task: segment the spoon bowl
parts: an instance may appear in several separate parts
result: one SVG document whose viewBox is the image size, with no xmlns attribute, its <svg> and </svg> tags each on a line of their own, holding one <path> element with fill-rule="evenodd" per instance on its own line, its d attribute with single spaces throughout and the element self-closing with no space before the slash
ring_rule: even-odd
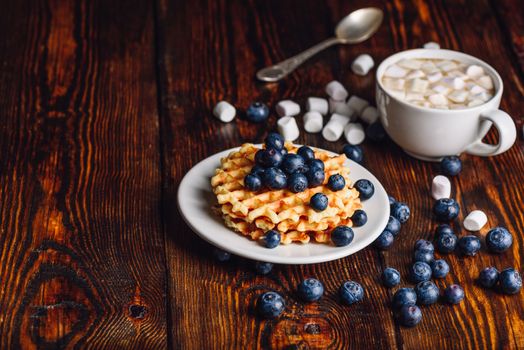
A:
<svg viewBox="0 0 524 350">
<path fill-rule="evenodd" d="M 377 8 L 371 7 L 357 10 L 351 13 L 340 21 L 339 22 L 336 27 L 335 32 L 336 37 L 344 44 L 359 43 L 366 40 L 370 37 L 377 31 L 381 24 L 383 19 L 383 12 Z"/>
</svg>

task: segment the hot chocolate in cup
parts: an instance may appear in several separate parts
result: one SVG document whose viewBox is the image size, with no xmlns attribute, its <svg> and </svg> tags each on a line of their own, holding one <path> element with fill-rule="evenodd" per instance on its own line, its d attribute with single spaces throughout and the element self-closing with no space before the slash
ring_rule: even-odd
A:
<svg viewBox="0 0 524 350">
<path fill-rule="evenodd" d="M 376 99 L 381 121 L 385 130 L 391 138 L 395 142 L 407 153 L 412 156 L 423 160 L 438 161 L 444 156 L 457 155 L 464 153 L 481 156 L 493 156 L 506 151 L 513 145 L 516 139 L 516 127 L 511 117 L 505 112 L 499 109 L 503 88 L 503 83 L 501 77 L 490 65 L 479 59 L 463 53 L 450 50 L 432 49 L 415 49 L 400 52 L 385 59 L 379 66 L 376 73 Z M 494 89 L 492 97 L 484 103 L 476 106 L 459 109 L 441 109 L 416 105 L 398 96 L 384 86 L 382 79 L 387 68 L 404 59 L 437 59 L 457 61 L 466 65 L 477 65 L 483 68 L 485 73 L 491 77 Z M 493 125 L 497 128 L 499 136 L 498 144 L 492 145 L 481 141 Z"/>
</svg>

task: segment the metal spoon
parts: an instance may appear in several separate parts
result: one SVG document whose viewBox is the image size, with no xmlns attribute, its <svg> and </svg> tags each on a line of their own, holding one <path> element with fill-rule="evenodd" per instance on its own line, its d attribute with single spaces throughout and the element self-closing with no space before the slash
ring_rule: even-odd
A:
<svg viewBox="0 0 524 350">
<path fill-rule="evenodd" d="M 351 13 L 340 21 L 336 27 L 335 32 L 335 37 L 330 38 L 298 54 L 275 65 L 259 70 L 256 75 L 258 79 L 267 82 L 275 82 L 283 78 L 293 71 L 306 60 L 317 53 L 335 44 L 353 44 L 363 42 L 374 34 L 378 29 L 383 19 L 383 14 L 382 10 L 372 7 L 357 10 Z"/>
</svg>

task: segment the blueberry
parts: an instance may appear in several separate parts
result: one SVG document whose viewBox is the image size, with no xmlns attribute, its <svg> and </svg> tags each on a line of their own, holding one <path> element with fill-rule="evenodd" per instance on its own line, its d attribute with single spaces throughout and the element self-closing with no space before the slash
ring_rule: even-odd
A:
<svg viewBox="0 0 524 350">
<path fill-rule="evenodd" d="M 433 261 L 430 265 L 432 270 L 432 274 L 433 278 L 445 278 L 449 272 L 450 268 L 448 264 L 445 260 L 440 259 Z"/>
<path fill-rule="evenodd" d="M 355 189 L 359 192 L 361 200 L 362 199 L 368 199 L 372 197 L 374 193 L 374 187 L 372 183 L 369 180 L 365 179 L 361 179 L 357 181 L 356 181 L 354 185 Z"/>
<path fill-rule="evenodd" d="M 284 156 L 289 153 L 288 152 L 287 148 L 283 147 L 280 151 L 283 157 Z"/>
<path fill-rule="evenodd" d="M 513 238 L 510 232 L 506 229 L 502 227 L 496 227 L 488 231 L 485 239 L 486 245 L 488 249 L 492 252 L 496 253 L 500 253 L 505 251 L 510 248 L 513 242 Z"/>
<path fill-rule="evenodd" d="M 499 271 L 494 267 L 487 267 L 481 271 L 479 275 L 478 281 L 480 285 L 486 288 L 491 288 L 495 286 L 498 280 L 499 276 Z"/>
<path fill-rule="evenodd" d="M 246 113 L 246 119 L 251 122 L 258 123 L 265 121 L 268 118 L 269 114 L 269 108 L 264 103 L 260 102 L 254 102 L 247 108 Z"/>
<path fill-rule="evenodd" d="M 343 152 L 346 156 L 347 158 L 352 160 L 358 163 L 361 163 L 363 159 L 363 153 L 362 148 L 356 145 L 351 145 L 347 144 L 343 146 Z"/>
<path fill-rule="evenodd" d="M 389 267 L 388 267 L 383 271 L 382 276 L 382 281 L 385 286 L 390 288 L 400 284 L 401 278 L 399 271 L 393 268 Z"/>
<path fill-rule="evenodd" d="M 454 156 L 447 156 L 449 157 L 445 157 L 441 160 L 440 167 L 441 171 L 444 175 L 451 176 L 455 176 L 459 174 L 462 169 L 462 165 L 460 160 L 458 157 Z"/>
<path fill-rule="evenodd" d="M 276 318 L 281 315 L 285 308 L 285 302 L 283 298 L 278 293 L 274 292 L 265 292 L 258 298 L 256 308 L 258 312 L 261 316 L 265 318 L 270 319 Z"/>
<path fill-rule="evenodd" d="M 339 295 L 342 301 L 348 305 L 358 302 L 362 300 L 364 296 L 364 290 L 362 286 L 358 283 L 353 281 L 345 281 L 339 289 Z"/>
<path fill-rule="evenodd" d="M 446 254 L 454 251 L 457 245 L 457 243 L 458 239 L 456 235 L 452 233 L 444 233 L 437 236 L 435 243 L 438 252 Z"/>
<path fill-rule="evenodd" d="M 285 149 L 284 148 L 284 138 L 279 134 L 274 132 L 270 132 L 267 136 L 264 141 L 267 149 L 272 148 L 279 150 Z"/>
<path fill-rule="evenodd" d="M 304 158 L 297 154 L 286 154 L 283 158 L 280 167 L 285 173 L 289 174 L 296 173 L 296 172 L 303 173 L 307 171 L 307 166 L 306 166 Z"/>
<path fill-rule="evenodd" d="M 420 239 L 416 241 L 414 246 L 414 250 L 421 250 L 428 251 L 432 253 L 435 251 L 433 244 L 429 241 L 422 239 Z"/>
<path fill-rule="evenodd" d="M 413 261 L 416 262 L 424 262 L 428 264 L 429 264 L 434 261 L 434 254 L 432 251 L 424 250 L 415 250 L 413 254 Z"/>
<path fill-rule="evenodd" d="M 473 235 L 466 235 L 468 236 L 461 237 L 458 242 L 458 246 L 460 251 L 463 255 L 474 256 L 480 250 L 481 246 L 481 244 L 479 238 Z"/>
<path fill-rule="evenodd" d="M 307 172 L 305 174 L 307 178 L 310 187 L 316 187 L 322 185 L 325 179 L 325 174 L 324 170 L 317 168 L 309 168 Z"/>
<path fill-rule="evenodd" d="M 220 249 L 216 248 L 213 251 L 213 255 L 217 261 L 222 262 L 230 261 L 231 255 L 230 253 Z"/>
<path fill-rule="evenodd" d="M 263 182 L 265 186 L 273 190 L 282 189 L 287 186 L 287 177 L 282 170 L 278 168 L 272 167 L 264 170 Z"/>
<path fill-rule="evenodd" d="M 318 169 L 323 171 L 325 170 L 325 166 L 323 161 L 319 159 L 311 159 L 307 161 L 307 165 L 309 169 L 313 169 L 311 168 Z"/>
<path fill-rule="evenodd" d="M 398 312 L 397 316 L 400 324 L 406 327 L 413 327 L 417 325 L 422 319 L 422 313 L 419 307 L 415 305 L 408 305 L 410 306 L 405 306 L 401 308 Z"/>
<path fill-rule="evenodd" d="M 384 230 L 380 235 L 374 242 L 375 247 L 376 247 L 381 250 L 386 250 L 391 247 L 394 241 L 394 236 L 390 231 Z"/>
<path fill-rule="evenodd" d="M 395 198 L 392 196 L 388 195 L 388 199 L 390 207 L 395 203 L 397 202 Z"/>
<path fill-rule="evenodd" d="M 448 303 L 453 304 L 457 304 L 461 302 L 464 298 L 465 297 L 464 290 L 460 286 L 456 284 L 452 284 L 445 289 L 444 294 L 444 298 Z"/>
<path fill-rule="evenodd" d="M 316 193 L 310 198 L 310 202 L 309 204 L 311 208 L 312 208 L 316 211 L 322 211 L 326 209 L 328 205 L 328 197 L 325 195 L 321 193 Z"/>
<path fill-rule="evenodd" d="M 257 261 L 255 264 L 255 269 L 258 274 L 266 275 L 270 273 L 273 267 L 273 264 L 268 262 L 263 262 Z"/>
<path fill-rule="evenodd" d="M 413 288 L 400 288 L 394 293 L 392 301 L 392 304 L 395 309 L 399 309 L 404 306 L 406 306 L 415 305 L 417 301 L 417 295 Z"/>
<path fill-rule="evenodd" d="M 281 235 L 278 231 L 274 230 L 270 230 L 266 232 L 263 240 L 266 247 L 267 248 L 271 248 L 269 249 L 276 248 L 280 243 L 281 239 Z"/>
<path fill-rule="evenodd" d="M 290 175 L 287 182 L 288 184 L 288 189 L 292 192 L 297 193 L 302 192 L 308 188 L 308 182 L 307 177 L 303 174 L 299 173 L 295 173 Z"/>
<path fill-rule="evenodd" d="M 373 141 L 378 142 L 382 141 L 385 137 L 386 133 L 380 121 L 378 121 L 369 125 L 366 129 L 366 136 Z"/>
<path fill-rule="evenodd" d="M 415 288 L 415 291 L 417 295 L 417 303 L 421 305 L 429 305 L 433 304 L 437 302 L 439 297 L 439 289 L 434 282 L 430 281 L 424 281 L 417 284 Z"/>
<path fill-rule="evenodd" d="M 267 168 L 272 167 L 277 167 L 282 163 L 283 157 L 280 151 L 276 149 L 272 148 L 268 148 L 266 149 L 260 150 L 256 153 L 255 158 L 257 163 L 263 167 Z M 259 155 L 260 152 L 260 157 Z"/>
<path fill-rule="evenodd" d="M 331 233 L 331 239 L 335 246 L 340 247 L 349 245 L 352 241 L 354 237 L 354 233 L 353 231 L 350 227 L 341 225 L 342 226 L 337 226 Z"/>
<path fill-rule="evenodd" d="M 367 216 L 366 212 L 363 210 L 357 209 L 353 214 L 351 218 L 352 222 L 355 227 L 359 227 L 365 225 L 368 219 Z"/>
<path fill-rule="evenodd" d="M 498 280 L 501 291 L 506 294 L 515 294 L 519 292 L 522 287 L 522 279 L 518 271 L 512 268 L 507 268 L 500 272 Z"/>
<path fill-rule="evenodd" d="M 345 180 L 343 176 L 339 174 L 334 174 L 329 177 L 327 185 L 329 189 L 333 191 L 337 191 L 342 190 L 345 186 Z"/>
<path fill-rule="evenodd" d="M 408 221 L 408 220 L 410 216 L 410 209 L 407 204 L 400 202 L 395 202 L 391 207 L 391 215 L 397 219 L 398 219 L 401 224 L 403 224 Z"/>
<path fill-rule="evenodd" d="M 257 175 L 249 173 L 244 179 L 244 184 L 247 189 L 251 191 L 257 191 L 261 189 L 262 187 L 262 179 Z"/>
<path fill-rule="evenodd" d="M 324 288 L 321 282 L 314 278 L 308 278 L 303 281 L 298 285 L 297 289 L 298 293 L 302 300 L 306 302 L 310 302 L 319 300 L 322 296 L 324 292 Z"/>
<path fill-rule="evenodd" d="M 417 283 L 430 280 L 431 278 L 432 272 L 431 268 L 428 263 L 418 261 L 413 264 L 410 269 L 410 276 L 411 280 L 415 283 Z"/>
<path fill-rule="evenodd" d="M 301 156 L 306 162 L 310 160 L 314 160 L 315 159 L 315 155 L 313 150 L 310 147 L 306 146 L 302 146 L 297 150 L 297 154 Z"/>
<path fill-rule="evenodd" d="M 451 226 L 447 224 L 441 224 L 439 225 L 438 225 L 435 231 L 435 235 L 438 236 L 444 234 L 455 234 Z"/>
<path fill-rule="evenodd" d="M 400 231 L 401 227 L 399 220 L 392 216 L 390 216 L 388 220 L 388 222 L 385 229 L 386 230 L 390 232 L 396 237 Z"/>
<path fill-rule="evenodd" d="M 260 165 L 257 164 L 253 166 L 250 172 L 250 174 L 256 175 L 260 177 L 261 179 L 263 176 L 263 174 L 265 170 L 265 168 Z"/>
<path fill-rule="evenodd" d="M 436 216 L 437 220 L 444 221 L 450 221 L 454 219 L 458 216 L 460 209 L 459 205 L 454 199 L 448 198 L 443 198 L 436 201 L 433 207 L 433 212 Z"/>
</svg>

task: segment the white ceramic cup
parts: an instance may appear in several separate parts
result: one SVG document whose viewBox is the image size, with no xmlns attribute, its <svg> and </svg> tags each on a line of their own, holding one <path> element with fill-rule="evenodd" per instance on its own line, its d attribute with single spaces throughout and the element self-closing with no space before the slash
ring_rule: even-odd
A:
<svg viewBox="0 0 524 350">
<path fill-rule="evenodd" d="M 464 152 L 469 154 L 481 156 L 493 156 L 506 151 L 512 146 L 516 139 L 516 127 L 511 117 L 499 109 L 503 88 L 503 82 L 498 73 L 488 64 L 472 56 L 456 51 L 436 49 L 415 49 L 400 52 L 389 57 L 382 62 L 377 69 L 376 76 L 376 99 L 381 121 L 385 130 L 391 138 L 411 156 L 424 160 L 437 161 L 445 156 L 458 155 Z M 452 59 L 467 64 L 475 64 L 480 66 L 493 78 L 495 92 L 493 98 L 481 105 L 464 109 L 446 110 L 418 106 L 393 96 L 384 88 L 381 81 L 386 68 L 402 59 Z M 493 124 L 497 128 L 499 135 L 499 141 L 497 145 L 491 145 L 481 141 Z"/>
</svg>

